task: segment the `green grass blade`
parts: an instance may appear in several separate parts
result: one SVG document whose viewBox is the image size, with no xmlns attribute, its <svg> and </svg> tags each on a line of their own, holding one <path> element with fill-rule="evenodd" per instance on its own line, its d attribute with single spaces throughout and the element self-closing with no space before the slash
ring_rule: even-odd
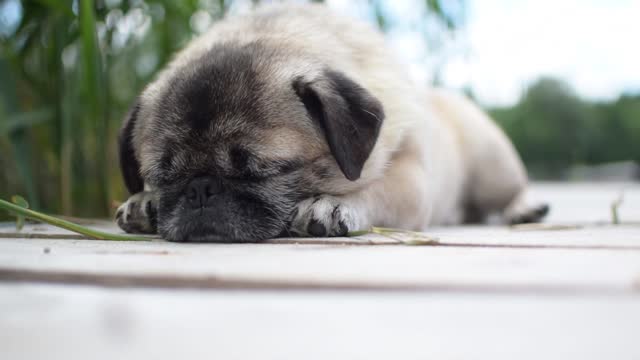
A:
<svg viewBox="0 0 640 360">
<path fill-rule="evenodd" d="M 98 42 L 95 12 L 93 0 L 79 0 L 79 15 L 82 50 L 82 58 L 84 89 L 84 94 L 86 102 L 85 115 L 86 121 L 91 124 L 94 133 L 91 137 L 95 143 L 90 146 L 95 164 L 92 168 L 92 180 L 97 198 L 96 204 L 102 207 L 101 212 L 108 210 L 108 195 L 109 187 L 107 183 L 108 177 L 106 173 L 107 163 L 107 137 L 108 131 L 105 80 L 104 70 L 102 66 L 102 56 Z"/>
<path fill-rule="evenodd" d="M 23 208 L 29 209 L 29 205 L 27 201 L 22 197 L 17 195 L 13 195 L 11 199 L 13 203 Z M 25 221 L 25 217 L 22 215 L 16 214 L 16 229 L 18 232 L 22 230 L 24 226 Z"/>
<path fill-rule="evenodd" d="M 93 239 L 102 240 L 129 241 L 150 241 L 149 237 L 130 235 L 124 235 L 108 233 L 92 229 L 87 228 L 71 222 L 21 207 L 4 200 L 0 199 L 0 208 L 25 217 L 28 218 L 44 222 L 54 226 L 62 228 L 76 233 L 81 234 Z"/>
</svg>

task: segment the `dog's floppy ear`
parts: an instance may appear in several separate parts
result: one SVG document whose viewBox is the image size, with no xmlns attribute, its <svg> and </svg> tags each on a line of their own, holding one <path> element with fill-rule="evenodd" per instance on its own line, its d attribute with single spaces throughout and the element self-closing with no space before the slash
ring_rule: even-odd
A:
<svg viewBox="0 0 640 360">
<path fill-rule="evenodd" d="M 119 155 L 120 167 L 125 184 L 128 190 L 132 195 L 143 191 L 144 186 L 144 182 L 140 174 L 140 165 L 138 160 L 136 157 L 133 142 L 133 130 L 138 116 L 140 105 L 139 100 L 137 100 L 129 111 L 124 121 L 118 137 Z"/>
<path fill-rule="evenodd" d="M 359 179 L 364 165 L 372 151 L 377 139 L 384 116 L 383 105 L 365 89 L 340 72 L 326 69 L 320 77 L 312 81 L 306 81 L 301 78 L 295 80 L 293 86 L 297 94 L 306 108 L 311 118 L 319 124 L 323 131 L 331 151 L 345 177 L 352 181 Z"/>
</svg>

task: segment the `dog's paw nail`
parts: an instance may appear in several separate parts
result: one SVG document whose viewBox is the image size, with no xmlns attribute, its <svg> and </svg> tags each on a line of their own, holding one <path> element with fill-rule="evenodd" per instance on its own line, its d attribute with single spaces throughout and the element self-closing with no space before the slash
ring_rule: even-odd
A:
<svg viewBox="0 0 640 360">
<path fill-rule="evenodd" d="M 326 227 L 315 219 L 311 219 L 308 226 L 307 231 L 310 235 L 318 237 L 322 237 L 327 235 Z"/>
</svg>

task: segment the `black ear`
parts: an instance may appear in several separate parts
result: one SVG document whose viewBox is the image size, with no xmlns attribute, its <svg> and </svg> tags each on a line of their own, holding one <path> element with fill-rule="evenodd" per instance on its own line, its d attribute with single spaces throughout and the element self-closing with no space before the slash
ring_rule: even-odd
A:
<svg viewBox="0 0 640 360">
<path fill-rule="evenodd" d="M 309 82 L 301 78 L 295 80 L 293 85 L 294 89 L 314 121 L 318 122 L 323 131 L 331 151 L 346 178 L 352 181 L 359 179 L 364 165 L 375 145 L 384 117 L 383 105 L 365 89 L 340 72 L 330 70 L 326 70 L 320 78 Z"/>
<path fill-rule="evenodd" d="M 128 190 L 132 195 L 143 191 L 144 186 L 144 182 L 140 174 L 140 165 L 135 153 L 133 143 L 133 130 L 138 116 L 140 105 L 138 100 L 136 100 L 126 117 L 123 124 L 118 137 L 119 155 L 120 167 L 125 184 Z"/>
</svg>

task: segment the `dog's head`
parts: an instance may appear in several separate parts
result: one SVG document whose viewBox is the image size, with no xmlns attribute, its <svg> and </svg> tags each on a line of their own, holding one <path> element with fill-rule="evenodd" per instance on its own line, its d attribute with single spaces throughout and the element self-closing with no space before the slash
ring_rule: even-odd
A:
<svg viewBox="0 0 640 360">
<path fill-rule="evenodd" d="M 126 119 L 120 134 L 119 149 L 122 173 L 128 189 L 132 194 L 142 191 L 145 185 L 153 189 L 158 201 L 158 231 L 166 239 L 176 241 L 255 241 L 277 236 L 286 230 L 297 202 L 339 182 L 353 182 L 359 178 L 365 162 L 374 148 L 384 115 L 382 105 L 366 90 L 339 71 L 326 67 L 319 67 L 315 70 L 283 69 L 276 53 L 256 43 L 241 46 L 227 45 L 215 46 L 202 56 L 191 60 L 162 75 L 139 98 Z"/>
</svg>

